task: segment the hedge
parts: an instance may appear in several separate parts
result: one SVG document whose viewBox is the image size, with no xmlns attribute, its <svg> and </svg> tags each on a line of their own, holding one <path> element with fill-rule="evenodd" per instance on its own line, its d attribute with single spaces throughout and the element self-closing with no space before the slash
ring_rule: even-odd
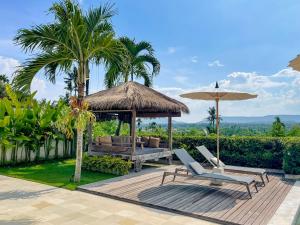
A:
<svg viewBox="0 0 300 225">
<path fill-rule="evenodd" d="M 285 145 L 283 161 L 283 168 L 286 174 L 300 174 L 300 143 L 299 139 L 295 138 L 291 138 L 285 141 Z"/>
<path fill-rule="evenodd" d="M 227 164 L 243 166 L 278 169 L 284 169 L 285 172 L 291 174 L 300 174 L 300 138 L 285 138 L 263 137 L 242 137 L 220 137 L 220 155 L 222 160 Z M 204 145 L 216 156 L 216 137 L 212 136 L 206 137 L 207 136 L 189 137 L 180 137 L 174 137 L 173 144 L 174 148 L 182 147 L 188 150 L 193 157 L 200 162 L 204 162 L 205 160 L 203 156 L 196 150 L 196 146 Z"/>
<path fill-rule="evenodd" d="M 90 156 L 84 155 L 82 164 L 82 168 L 86 170 L 96 171 L 104 173 L 108 173 L 118 175 L 124 175 L 129 173 L 129 169 L 131 168 L 131 163 L 130 161 L 126 161 L 118 157 L 108 156 L 109 155 L 101 156 Z"/>
</svg>

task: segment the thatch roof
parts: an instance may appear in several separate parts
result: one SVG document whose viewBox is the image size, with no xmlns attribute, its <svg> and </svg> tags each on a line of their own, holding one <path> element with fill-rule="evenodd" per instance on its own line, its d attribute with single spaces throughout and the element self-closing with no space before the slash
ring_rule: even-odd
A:
<svg viewBox="0 0 300 225">
<path fill-rule="evenodd" d="M 135 110 L 142 113 L 144 112 L 149 113 L 178 113 L 183 112 L 188 113 L 189 111 L 188 107 L 184 104 L 161 93 L 151 88 L 145 86 L 136 82 L 128 82 L 116 87 L 94 93 L 84 98 L 89 104 L 90 108 L 95 111 L 120 110 Z"/>
</svg>

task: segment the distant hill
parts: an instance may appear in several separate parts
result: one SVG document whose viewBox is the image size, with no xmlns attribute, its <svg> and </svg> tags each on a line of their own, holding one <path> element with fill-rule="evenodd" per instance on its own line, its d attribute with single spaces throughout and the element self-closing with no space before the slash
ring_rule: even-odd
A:
<svg viewBox="0 0 300 225">
<path fill-rule="evenodd" d="M 222 124 L 253 124 L 253 125 L 257 124 L 261 124 L 270 125 L 273 123 L 276 116 L 280 117 L 281 121 L 287 124 L 289 124 L 300 123 L 300 115 L 269 115 L 265 116 L 259 116 L 247 117 L 239 116 L 241 117 L 230 116 L 226 116 L 222 117 Z M 173 123 L 174 127 L 178 127 L 201 126 L 206 126 L 207 122 L 206 120 L 203 120 L 199 122 L 191 123 L 186 123 L 182 121 L 176 121 L 176 117 L 173 121 Z M 145 126 L 152 122 L 155 122 L 160 125 L 165 126 L 167 125 L 167 119 L 165 118 L 157 118 L 155 119 L 142 119 L 142 126 Z"/>
<path fill-rule="evenodd" d="M 222 123 L 243 123 L 262 124 L 269 124 L 274 122 L 275 117 L 280 117 L 281 121 L 285 123 L 300 123 L 300 115 L 266 115 L 268 116 L 264 116 L 246 117 L 242 117 L 226 116 L 222 117 Z M 199 123 L 206 123 L 206 121 L 204 120 Z"/>
</svg>

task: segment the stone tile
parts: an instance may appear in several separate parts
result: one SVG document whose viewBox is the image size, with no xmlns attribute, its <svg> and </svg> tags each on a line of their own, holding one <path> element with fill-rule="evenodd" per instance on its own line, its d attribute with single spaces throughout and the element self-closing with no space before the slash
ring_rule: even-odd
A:
<svg viewBox="0 0 300 225">
<path fill-rule="evenodd" d="M 91 195 L 86 193 L 50 187 L 50 186 L 4 176 L 0 176 L 1 184 L 1 194 L 9 193 L 6 199 L 1 200 L 0 209 L 0 223 L 5 220 L 5 224 L 45 225 L 136 225 L 177 225 L 178 223 L 182 225 L 208 225 L 208 223 L 199 220 L 145 207 L 98 196 Z"/>
<path fill-rule="evenodd" d="M 42 209 L 47 207 L 52 206 L 52 204 L 45 201 L 42 201 L 36 204 L 33 204 L 32 207 L 34 207 L 38 209 Z"/>
</svg>

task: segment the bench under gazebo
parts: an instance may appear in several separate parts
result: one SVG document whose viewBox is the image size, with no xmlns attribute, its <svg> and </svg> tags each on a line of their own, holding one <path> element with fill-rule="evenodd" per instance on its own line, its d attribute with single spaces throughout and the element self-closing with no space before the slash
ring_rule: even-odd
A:
<svg viewBox="0 0 300 225">
<path fill-rule="evenodd" d="M 92 140 L 92 134 L 90 133 L 88 152 L 89 155 L 103 155 L 107 154 L 121 157 L 133 161 L 135 166 L 136 171 L 141 171 L 142 163 L 148 160 L 157 160 L 161 158 L 167 158 L 171 163 L 172 157 L 172 117 L 180 117 L 182 112 L 189 113 L 188 107 L 184 104 L 161 93 L 136 82 L 128 82 L 119 86 L 98 92 L 88 96 L 84 99 L 89 103 L 90 110 L 95 114 L 97 121 L 114 120 L 118 119 L 121 122 L 130 124 L 130 136 L 114 136 L 98 137 Z M 161 118 L 163 117 L 168 118 L 168 142 L 161 142 L 158 138 L 152 137 L 147 137 L 137 138 L 136 133 L 136 118 Z"/>
</svg>

